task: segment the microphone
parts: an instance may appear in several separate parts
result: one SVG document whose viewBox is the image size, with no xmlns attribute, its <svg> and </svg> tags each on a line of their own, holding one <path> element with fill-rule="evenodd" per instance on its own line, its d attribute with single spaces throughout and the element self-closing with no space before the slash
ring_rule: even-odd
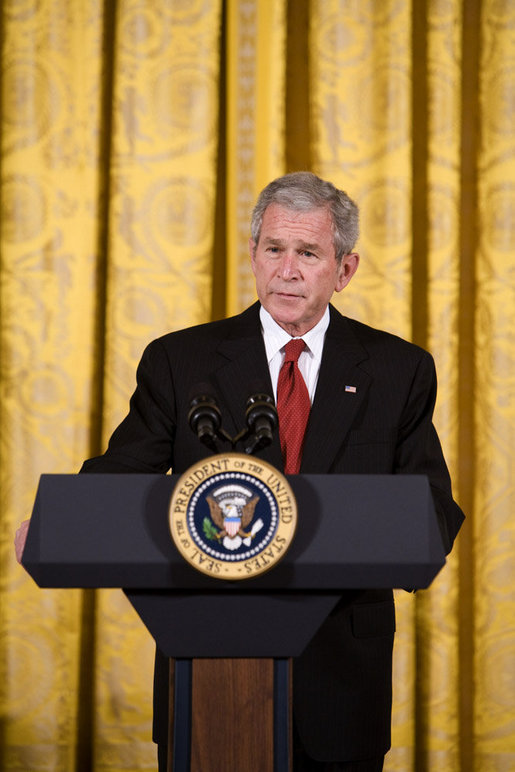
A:
<svg viewBox="0 0 515 772">
<path fill-rule="evenodd" d="M 273 398 L 265 393 L 257 393 L 248 398 L 246 409 L 246 421 L 249 432 L 252 435 L 250 443 L 245 449 L 246 454 L 250 454 L 267 446 L 272 442 L 273 437 L 273 433 L 278 423 L 278 419 L 277 410 Z"/>
<path fill-rule="evenodd" d="M 217 451 L 216 440 L 221 424 L 221 413 L 214 397 L 209 393 L 210 389 L 204 384 L 199 384 L 198 388 L 199 393 L 191 399 L 188 419 L 190 427 L 197 436 L 200 441 L 216 453 Z"/>
</svg>

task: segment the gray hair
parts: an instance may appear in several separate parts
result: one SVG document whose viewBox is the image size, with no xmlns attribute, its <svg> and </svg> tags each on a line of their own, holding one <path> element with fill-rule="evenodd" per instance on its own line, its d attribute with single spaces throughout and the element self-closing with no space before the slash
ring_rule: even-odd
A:
<svg viewBox="0 0 515 772">
<path fill-rule="evenodd" d="M 256 245 L 259 240 L 264 213 L 269 205 L 276 204 L 297 212 L 307 212 L 319 208 L 328 207 L 333 221 L 333 240 L 336 258 L 339 262 L 344 255 L 351 253 L 359 235 L 359 212 L 357 206 L 344 191 L 338 189 L 330 182 L 323 180 L 311 172 L 302 171 L 287 174 L 274 180 L 265 187 L 260 194 L 252 214 L 251 225 L 251 238 Z"/>
</svg>

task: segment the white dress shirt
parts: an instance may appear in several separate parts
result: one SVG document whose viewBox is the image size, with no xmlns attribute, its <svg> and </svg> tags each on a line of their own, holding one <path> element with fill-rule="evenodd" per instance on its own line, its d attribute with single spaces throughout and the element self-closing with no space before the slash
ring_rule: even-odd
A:
<svg viewBox="0 0 515 772">
<path fill-rule="evenodd" d="M 327 307 L 322 319 L 310 330 L 301 337 L 307 346 L 299 356 L 298 365 L 307 387 L 311 403 L 313 403 L 320 367 L 326 331 L 330 320 L 329 308 Z M 260 307 L 260 317 L 263 336 L 273 389 L 275 402 L 277 402 L 277 385 L 279 373 L 284 360 L 284 347 L 292 338 L 272 317 L 263 306 Z"/>
</svg>

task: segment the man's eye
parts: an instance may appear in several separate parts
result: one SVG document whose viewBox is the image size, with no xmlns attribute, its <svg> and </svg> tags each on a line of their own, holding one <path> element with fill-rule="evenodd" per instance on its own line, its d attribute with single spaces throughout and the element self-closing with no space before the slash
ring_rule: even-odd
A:
<svg viewBox="0 0 515 772">
<path fill-rule="evenodd" d="M 308 257 L 316 257 L 316 255 L 312 252 L 308 250 L 304 250 L 302 253 L 303 256 Z"/>
</svg>

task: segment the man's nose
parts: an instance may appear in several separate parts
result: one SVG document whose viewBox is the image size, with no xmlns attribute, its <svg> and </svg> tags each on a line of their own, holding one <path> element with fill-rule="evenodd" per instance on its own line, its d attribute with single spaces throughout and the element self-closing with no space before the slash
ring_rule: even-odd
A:
<svg viewBox="0 0 515 772">
<path fill-rule="evenodd" d="M 297 254 L 294 252 L 286 251 L 283 255 L 278 267 L 279 271 L 278 272 L 281 278 L 286 279 L 291 279 L 299 276 L 299 263 Z"/>
</svg>

